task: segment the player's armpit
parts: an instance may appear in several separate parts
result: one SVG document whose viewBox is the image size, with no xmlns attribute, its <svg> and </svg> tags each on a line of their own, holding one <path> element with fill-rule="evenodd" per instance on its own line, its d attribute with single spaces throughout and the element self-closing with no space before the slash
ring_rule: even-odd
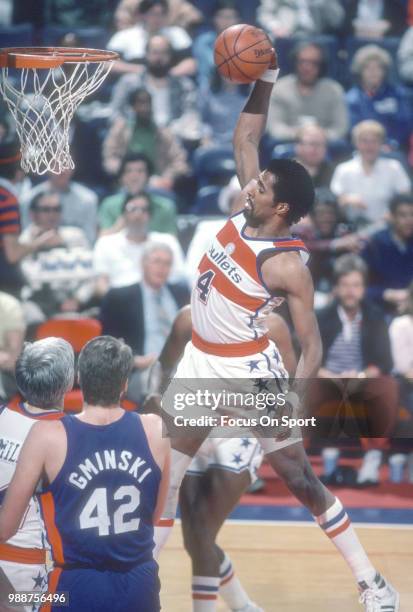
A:
<svg viewBox="0 0 413 612">
<path fill-rule="evenodd" d="M 49 423 L 39 422 L 33 426 L 22 447 L 17 464 L 15 473 L 11 481 L 6 494 L 4 502 L 0 510 L 0 542 L 6 541 L 16 533 L 31 498 L 42 475 L 44 470 L 46 450 L 48 447 L 48 438 L 46 430 Z"/>
</svg>

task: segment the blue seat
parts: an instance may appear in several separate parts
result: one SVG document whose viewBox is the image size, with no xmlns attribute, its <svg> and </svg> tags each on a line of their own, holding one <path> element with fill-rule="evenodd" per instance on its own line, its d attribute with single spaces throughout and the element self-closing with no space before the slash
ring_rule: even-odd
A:
<svg viewBox="0 0 413 612">
<path fill-rule="evenodd" d="M 0 27 L 0 47 L 29 47 L 33 46 L 34 40 L 34 27 L 29 23 L 16 24 L 18 25 L 4 26 Z"/>
<path fill-rule="evenodd" d="M 57 46 L 64 35 L 71 33 L 75 34 L 79 39 L 81 46 L 88 48 L 105 49 L 109 36 L 108 32 L 104 28 L 96 27 L 70 28 L 66 27 L 49 25 L 43 28 L 41 32 L 41 42 L 43 46 Z"/>
<path fill-rule="evenodd" d="M 216 147 L 201 148 L 196 150 L 193 157 L 193 166 L 195 175 L 198 181 L 198 187 L 202 187 L 210 184 L 217 185 L 225 185 L 231 177 L 235 174 L 235 163 L 233 155 L 233 150 L 231 146 L 214 146 Z"/>
<path fill-rule="evenodd" d="M 203 216 L 206 215 L 222 215 L 222 213 L 218 207 L 218 198 L 220 191 L 220 187 L 215 185 L 208 185 L 210 186 L 205 186 L 200 189 L 197 194 L 194 206 L 192 208 L 191 213 L 194 214 Z"/>
</svg>

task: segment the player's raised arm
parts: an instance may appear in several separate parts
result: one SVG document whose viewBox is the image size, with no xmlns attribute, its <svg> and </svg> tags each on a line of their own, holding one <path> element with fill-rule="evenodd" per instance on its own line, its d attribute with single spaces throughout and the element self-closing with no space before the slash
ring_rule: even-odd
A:
<svg viewBox="0 0 413 612">
<path fill-rule="evenodd" d="M 252 179 L 257 178 L 259 174 L 259 164 L 258 149 L 261 138 L 265 130 L 267 119 L 270 98 L 273 86 L 277 79 L 279 70 L 275 51 L 274 49 L 273 61 L 269 69 L 256 82 L 244 108 L 240 115 L 234 133 L 233 142 L 237 173 L 242 189 Z"/>
</svg>

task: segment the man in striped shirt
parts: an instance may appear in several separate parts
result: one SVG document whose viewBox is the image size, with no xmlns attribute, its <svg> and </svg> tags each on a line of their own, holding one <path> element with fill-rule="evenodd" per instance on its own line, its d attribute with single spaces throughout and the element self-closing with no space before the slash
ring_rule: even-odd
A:
<svg viewBox="0 0 413 612">
<path fill-rule="evenodd" d="M 363 415 L 367 422 L 367 431 L 361 433 L 370 437 L 362 439 L 362 445 L 367 452 L 358 475 L 358 484 L 377 484 L 382 453 L 388 442 L 384 436 L 391 436 L 397 417 L 397 386 L 395 380 L 388 376 L 393 366 L 388 328 L 384 316 L 378 308 L 364 299 L 367 268 L 363 260 L 357 255 L 348 254 L 337 259 L 334 270 L 335 282 L 335 301 L 317 314 L 323 345 L 323 362 L 318 374 L 320 380 L 313 381 L 311 392 L 308 396 L 312 405 L 311 412 L 318 410 L 326 402 L 342 402 L 343 396 L 363 407 Z"/>
<path fill-rule="evenodd" d="M 20 215 L 17 194 L 14 184 L 19 169 L 20 155 L 18 144 L 15 142 L 0 144 L 0 290 L 18 297 L 24 281 L 20 270 L 19 263 L 26 255 L 45 247 L 56 246 L 57 236 L 54 230 L 40 234 L 32 240 L 30 244 L 23 245 L 19 243 L 18 239 L 20 232 Z"/>
</svg>

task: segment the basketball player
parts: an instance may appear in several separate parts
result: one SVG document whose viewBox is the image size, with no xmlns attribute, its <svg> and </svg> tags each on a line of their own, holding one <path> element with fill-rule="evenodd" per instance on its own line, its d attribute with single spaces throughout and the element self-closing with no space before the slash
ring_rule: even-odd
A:
<svg viewBox="0 0 413 612">
<path fill-rule="evenodd" d="M 162 511 L 169 478 L 169 444 L 161 435 L 161 419 L 154 415 L 139 416 L 119 408 L 119 399 L 126 386 L 133 360 L 131 350 L 122 342 L 109 336 L 101 336 L 87 343 L 78 357 L 79 379 L 85 402 L 84 412 L 76 416 L 66 415 L 61 420 L 35 424 L 23 447 L 14 477 L 9 487 L 0 516 L 0 539 L 6 539 L 16 531 L 27 504 L 43 473 L 48 483 L 40 498 L 41 508 L 55 566 L 49 577 L 48 592 L 69 593 L 69 601 L 65 609 L 75 612 L 156 612 L 160 609 L 158 567 L 152 556 L 153 542 L 153 525 Z M 52 604 L 41 610 L 61 610 Z"/>
<path fill-rule="evenodd" d="M 279 383 L 284 377 L 285 368 L 276 345 L 267 338 L 264 318 L 282 299 L 286 299 L 301 351 L 294 384 L 286 396 L 289 410 L 299 411 L 299 399 L 305 388 L 305 381 L 316 374 L 320 364 L 321 344 L 313 307 L 313 287 L 310 274 L 305 264 L 308 256 L 304 243 L 291 237 L 290 227 L 309 212 L 313 203 L 314 191 L 311 179 L 302 165 L 290 159 L 272 160 L 266 170 L 259 171 L 258 146 L 266 124 L 270 95 L 278 74 L 275 53 L 273 66 L 256 82 L 237 124 L 233 139 L 237 172 L 244 195 L 243 208 L 229 219 L 201 260 L 198 269 L 198 280 L 192 293 L 191 304 L 193 332 L 175 376 L 175 386 L 185 393 L 190 379 L 244 379 L 249 377 L 271 379 Z M 307 458 L 299 435 L 290 430 L 289 438 L 278 434 L 271 438 L 256 432 L 267 459 L 289 489 L 310 511 L 319 525 L 336 546 L 348 564 L 358 584 L 361 602 L 369 612 L 393 612 L 399 609 L 399 596 L 392 586 L 384 580 L 371 564 L 340 501 L 326 489 L 315 475 Z M 164 518 L 170 521 L 175 515 L 179 488 L 184 474 L 207 432 L 200 429 L 172 439 L 171 483 Z M 194 589 L 202 598 L 194 601 L 194 612 L 208 612 L 216 609 L 216 597 L 220 586 L 218 555 L 204 576 L 194 576 Z M 163 400 L 164 421 L 174 424 L 174 402 Z M 160 546 L 171 526 L 163 521 L 155 534 Z"/>
<path fill-rule="evenodd" d="M 250 600 L 235 574 L 230 557 L 216 545 L 217 535 L 225 520 L 249 485 L 254 482 L 263 457 L 262 449 L 255 438 L 217 438 L 211 437 L 204 442 L 191 463 L 188 469 L 180 490 L 180 504 L 185 547 L 192 560 L 193 575 L 206 575 L 211 556 L 218 555 L 220 563 L 220 583 L 219 592 L 231 610 L 241 610 L 245 612 L 260 612 L 260 608 Z M 163 376 L 157 379 L 170 376 L 191 337 L 192 326 L 190 306 L 185 306 L 176 316 L 171 332 L 159 358 Z M 296 362 L 288 327 L 279 315 L 272 313 L 266 319 L 269 335 L 277 344 L 289 374 L 294 374 Z M 149 399 L 145 407 L 157 411 L 158 405 Z M 158 389 L 152 389 L 153 400 Z"/>
<path fill-rule="evenodd" d="M 15 365 L 15 376 L 18 388 L 26 401 L 17 406 L 0 406 L 0 505 L 3 500 L 15 470 L 23 443 L 36 421 L 53 421 L 63 417 L 64 394 L 72 388 L 74 377 L 74 356 L 72 348 L 65 340 L 57 338 L 48 338 L 32 343 L 26 343 Z M 47 585 L 46 554 L 43 529 L 38 502 L 36 496 L 31 496 L 24 511 L 23 520 L 19 523 L 17 533 L 0 546 L 0 610 L 9 603 L 8 595 L 22 591 L 45 592 Z M 22 607 L 28 611 L 33 609 L 31 605 Z"/>
</svg>

